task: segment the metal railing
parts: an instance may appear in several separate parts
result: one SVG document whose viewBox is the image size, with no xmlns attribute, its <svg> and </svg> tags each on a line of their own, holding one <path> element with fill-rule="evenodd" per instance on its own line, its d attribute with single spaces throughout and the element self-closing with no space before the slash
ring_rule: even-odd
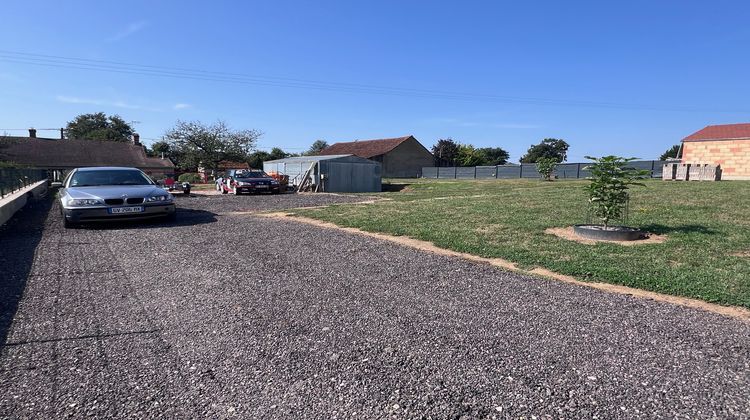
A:
<svg viewBox="0 0 750 420">
<path fill-rule="evenodd" d="M 42 169 L 12 168 L 4 168 L 0 167 L 0 198 L 4 198 L 6 196 L 37 182 L 41 181 L 47 178 L 47 171 Z"/>
</svg>

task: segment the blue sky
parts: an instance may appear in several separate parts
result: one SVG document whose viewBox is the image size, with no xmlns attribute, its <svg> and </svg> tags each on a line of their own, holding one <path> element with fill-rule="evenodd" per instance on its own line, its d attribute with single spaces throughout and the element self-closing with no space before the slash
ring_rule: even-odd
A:
<svg viewBox="0 0 750 420">
<path fill-rule="evenodd" d="M 581 161 L 584 155 L 618 154 L 653 159 L 681 138 L 709 124 L 750 122 L 750 3 L 743 1 L 533 1 L 439 2 L 417 1 L 308 1 L 198 2 L 188 1 L 50 2 L 5 0 L 0 37 L 0 128 L 58 128 L 80 113 L 101 111 L 118 114 L 134 124 L 143 139 L 157 139 L 178 119 L 211 122 L 221 118 L 237 129 L 254 128 L 264 132 L 259 148 L 281 147 L 298 153 L 320 138 L 333 142 L 414 134 L 428 149 L 437 139 L 449 137 L 467 144 L 504 147 L 515 161 L 530 145 L 546 137 L 563 138 L 571 144 L 570 161 Z M 326 82 L 335 89 L 303 89 L 286 80 L 275 85 L 184 78 L 184 71 L 170 71 L 169 77 L 67 68 L 56 64 L 34 65 L 6 51 L 266 77 Z M 366 93 L 361 88 L 341 89 L 346 84 L 371 85 L 394 89 L 390 95 Z M 468 94 L 459 100 L 443 92 Z M 415 95 L 412 90 L 444 93 Z"/>
</svg>

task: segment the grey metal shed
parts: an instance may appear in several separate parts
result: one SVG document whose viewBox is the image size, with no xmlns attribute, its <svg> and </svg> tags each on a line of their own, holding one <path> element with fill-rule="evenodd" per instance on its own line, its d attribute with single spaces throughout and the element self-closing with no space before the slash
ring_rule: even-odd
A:
<svg viewBox="0 0 750 420">
<path fill-rule="evenodd" d="M 377 162 L 352 155 L 326 155 L 324 156 L 310 156 L 292 157 L 264 162 L 264 171 L 268 173 L 275 172 L 289 176 L 289 183 L 296 187 L 303 183 L 306 177 L 314 187 L 313 191 L 328 192 L 381 192 L 381 164 Z"/>
</svg>

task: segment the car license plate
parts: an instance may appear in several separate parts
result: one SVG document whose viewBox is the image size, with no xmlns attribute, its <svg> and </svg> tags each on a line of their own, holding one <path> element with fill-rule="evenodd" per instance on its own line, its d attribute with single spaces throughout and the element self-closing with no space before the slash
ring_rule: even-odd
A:
<svg viewBox="0 0 750 420">
<path fill-rule="evenodd" d="M 268 187 L 268 185 L 256 185 L 256 188 L 261 189 L 267 189 Z"/>
<path fill-rule="evenodd" d="M 110 208 L 109 211 L 110 214 L 122 214 L 135 213 L 139 213 L 144 211 L 144 208 L 141 206 L 133 206 L 131 207 L 122 207 Z"/>
</svg>

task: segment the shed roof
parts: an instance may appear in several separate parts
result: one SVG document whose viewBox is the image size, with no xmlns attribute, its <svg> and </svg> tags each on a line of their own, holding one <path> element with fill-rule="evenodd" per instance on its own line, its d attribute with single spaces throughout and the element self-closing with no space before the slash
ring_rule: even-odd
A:
<svg viewBox="0 0 750 420">
<path fill-rule="evenodd" d="M 370 140 L 360 140 L 349 142 L 339 142 L 327 147 L 320 152 L 320 155 L 331 155 L 350 154 L 366 158 L 382 155 L 389 152 L 404 142 L 414 137 L 410 135 L 402 137 Z"/>
<path fill-rule="evenodd" d="M 378 163 L 367 159 L 350 154 L 343 154 L 339 155 L 326 155 L 304 156 L 299 156 L 283 158 L 264 162 L 264 164 L 269 163 L 282 163 L 305 162 L 336 160 L 354 162 L 378 164 Z"/>
<path fill-rule="evenodd" d="M 99 166 L 112 166 L 135 167 L 143 169 L 174 169 L 174 164 L 168 159 L 148 157 L 142 145 L 127 142 L 90 140 L 67 140 L 19 137 L 0 137 L 0 154 L 6 160 L 19 164 L 42 168 L 69 168 Z"/>
<path fill-rule="evenodd" d="M 723 140 L 738 139 L 750 139 L 750 123 L 741 123 L 737 124 L 710 125 L 684 138 L 683 141 L 689 142 L 698 141 Z"/>
</svg>

